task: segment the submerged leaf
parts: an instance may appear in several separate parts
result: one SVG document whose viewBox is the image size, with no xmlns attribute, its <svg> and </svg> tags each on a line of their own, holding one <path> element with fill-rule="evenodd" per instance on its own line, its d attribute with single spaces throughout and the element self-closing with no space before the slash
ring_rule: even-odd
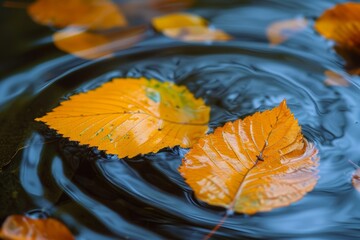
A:
<svg viewBox="0 0 360 240">
<path fill-rule="evenodd" d="M 184 27 L 201 26 L 207 26 L 207 21 L 201 17 L 196 15 L 185 13 L 172 13 L 174 14 L 170 14 L 158 17 L 153 18 L 152 23 L 152 24 L 157 31 L 161 32 L 167 29 L 180 28 Z"/>
<path fill-rule="evenodd" d="M 28 12 L 35 22 L 45 25 L 53 26 L 61 28 L 69 26 L 73 26 L 82 27 L 87 29 L 100 30 L 108 29 L 116 27 L 121 27 L 127 25 L 127 21 L 116 5 L 110 0 L 41 0 L 37 0 L 28 7 Z"/>
<path fill-rule="evenodd" d="M 285 20 L 275 22 L 270 25 L 267 29 L 267 36 L 271 44 L 275 45 L 280 44 L 285 41 L 287 40 L 297 33 L 302 31 L 303 30 L 308 26 L 308 22 L 306 19 L 302 18 L 297 18 L 293 19 Z"/>
<path fill-rule="evenodd" d="M 330 70 L 326 70 L 324 73 L 326 77 L 325 82 L 324 80 L 325 85 L 330 86 L 349 86 L 349 83 L 347 79 L 343 76 L 335 72 Z"/>
<path fill-rule="evenodd" d="M 13 215 L 8 217 L 3 224 L 0 233 L 0 239 L 23 240 L 38 240 L 42 239 L 61 240 L 73 240 L 75 239 L 69 230 L 60 222 L 56 220 L 51 218 L 43 219 L 35 219 L 20 215 Z"/>
<path fill-rule="evenodd" d="M 183 86 L 178 86 L 169 82 L 160 82 L 155 80 L 124 78 L 117 78 L 94 90 L 73 96 L 45 116 L 36 120 L 44 122 L 64 136 L 79 142 L 105 151 L 110 154 L 117 154 L 120 158 L 129 157 L 152 152 L 156 152 L 165 147 L 173 147 L 177 145 L 188 148 L 192 146 L 196 141 L 206 133 L 208 126 L 210 108 L 205 105 L 202 99 L 197 99 Z"/>
<path fill-rule="evenodd" d="M 139 29 L 118 32 L 115 36 L 108 35 L 104 34 L 93 33 L 82 30 L 75 28 L 67 28 L 57 32 L 53 35 L 53 39 L 55 46 L 61 50 L 72 54 L 85 59 L 93 59 L 109 55 L 116 51 L 126 49 L 131 47 L 140 41 L 144 36 L 145 29 L 137 28 Z"/>
<path fill-rule="evenodd" d="M 217 128 L 214 133 L 204 137 L 191 149 L 185 157 L 179 170 L 186 181 L 194 191 L 197 198 L 212 205 L 223 206 L 231 212 L 235 211 L 240 213 L 253 214 L 259 211 L 268 211 L 274 208 L 285 206 L 302 198 L 305 194 L 313 189 L 317 181 L 317 172 L 316 167 L 318 163 L 317 151 L 315 147 L 304 139 L 301 133 L 301 129 L 293 115 L 287 107 L 285 100 L 278 107 L 261 113 L 257 113 L 244 119 L 226 123 L 223 127 Z"/>
<path fill-rule="evenodd" d="M 360 3 L 349 2 L 347 3 L 339 4 L 332 8 L 325 11 L 317 20 L 315 24 L 315 29 L 323 36 L 328 39 L 335 40 L 339 45 L 351 47 L 355 43 L 359 48 L 359 42 L 360 43 L 358 39 L 360 35 L 360 29 L 358 24 L 360 23 Z"/>
</svg>

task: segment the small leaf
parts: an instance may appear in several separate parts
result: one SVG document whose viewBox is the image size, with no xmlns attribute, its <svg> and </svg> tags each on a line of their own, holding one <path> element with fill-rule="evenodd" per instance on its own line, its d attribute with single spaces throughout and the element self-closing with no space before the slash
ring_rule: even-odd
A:
<svg viewBox="0 0 360 240">
<path fill-rule="evenodd" d="M 277 45 L 282 43 L 292 37 L 296 34 L 304 30 L 308 26 L 308 22 L 306 19 L 302 18 L 296 18 L 294 19 L 284 20 L 275 22 L 270 25 L 267 29 L 267 36 L 269 40 L 272 45 Z"/>
<path fill-rule="evenodd" d="M 156 152 L 165 147 L 173 147 L 177 145 L 188 148 L 207 132 L 210 108 L 205 105 L 202 99 L 197 99 L 183 86 L 178 86 L 169 82 L 162 83 L 156 80 L 124 78 L 118 78 L 94 90 L 73 96 L 45 116 L 35 120 L 44 122 L 64 136 L 79 142 L 105 151 L 110 154 L 117 154 L 120 158 L 129 157 L 152 152 Z"/>
<path fill-rule="evenodd" d="M 360 192 L 360 168 L 357 168 L 355 172 L 353 173 L 352 178 L 352 183 L 355 189 Z"/>
<path fill-rule="evenodd" d="M 0 238 L 4 239 L 19 240 L 38 240 L 42 239 L 61 240 L 73 240 L 75 239 L 69 230 L 60 222 L 55 219 L 50 218 L 44 219 L 35 219 L 20 215 L 10 215 L 5 221 L 2 226 L 0 233 Z"/>
<path fill-rule="evenodd" d="M 218 29 L 214 29 L 206 27 L 200 26 L 196 26 L 192 27 L 186 27 L 178 28 L 164 29 L 163 34 L 171 38 L 172 38 L 184 41 L 192 42 L 223 41 L 227 41 L 232 39 L 232 37 L 228 34 Z"/>
<path fill-rule="evenodd" d="M 350 46 L 356 43 L 358 47 L 359 42 L 358 38 L 360 35 L 359 31 L 360 29 L 358 24 L 360 23 L 360 3 L 349 2 L 345 3 L 339 4 L 332 8 L 325 11 L 317 20 L 315 24 L 315 29 L 323 36 L 328 39 L 335 40 L 339 45 L 346 46 Z"/>
<path fill-rule="evenodd" d="M 83 27 L 87 29 L 98 30 L 110 29 L 110 28 L 126 26 L 127 22 L 125 18 L 116 5 L 112 1 L 108 0 L 37 0 L 28 7 L 28 12 L 35 22 L 40 24 L 62 28 L 69 26 Z"/>
<path fill-rule="evenodd" d="M 347 79 L 343 76 L 335 72 L 330 70 L 326 70 L 324 73 L 326 77 L 325 82 L 324 80 L 325 85 L 330 86 L 349 86 L 349 83 Z"/>
<path fill-rule="evenodd" d="M 184 27 L 201 26 L 207 26 L 207 21 L 201 17 L 196 15 L 185 13 L 172 13 L 174 14 L 170 14 L 158 17 L 153 18 L 152 23 L 152 24 L 157 31 L 161 32 L 167 29 L 180 28 Z"/>
<path fill-rule="evenodd" d="M 72 54 L 85 59 L 93 59 L 109 55 L 116 51 L 126 49 L 131 47 L 140 41 L 144 36 L 145 29 L 142 29 L 123 31 L 118 32 L 115 37 L 107 34 L 94 33 L 75 28 L 64 28 L 66 29 L 57 32 L 53 35 L 53 39 L 55 46 L 61 50 Z"/>
<path fill-rule="evenodd" d="M 223 41 L 227 41 L 233 38 L 230 35 L 220 30 L 208 27 L 206 20 L 199 16 L 183 13 L 173 13 L 175 14 L 164 15 L 166 16 L 157 17 L 152 20 L 153 25 L 156 30 L 162 32 L 165 36 L 176 39 L 184 41 L 193 42 L 202 42 Z"/>
<path fill-rule="evenodd" d="M 185 157 L 179 170 L 186 181 L 194 191 L 197 198 L 212 205 L 223 206 L 230 212 L 235 211 L 240 213 L 253 214 L 259 211 L 268 211 L 274 208 L 285 206 L 302 198 L 305 194 L 313 189 L 317 181 L 317 172 L 316 167 L 318 163 L 317 151 L 315 147 L 304 139 L 301 133 L 301 129 L 293 115 L 287 107 L 284 100 L 278 107 L 261 113 L 257 113 L 244 119 L 226 123 L 223 127 L 217 128 L 214 133 L 204 137 L 191 149 Z"/>
</svg>

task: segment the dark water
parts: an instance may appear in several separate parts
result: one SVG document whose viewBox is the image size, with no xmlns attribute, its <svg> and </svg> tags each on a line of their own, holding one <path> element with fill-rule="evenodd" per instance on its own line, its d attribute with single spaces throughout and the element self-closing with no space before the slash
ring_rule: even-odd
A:
<svg viewBox="0 0 360 240">
<path fill-rule="evenodd" d="M 314 190 L 301 200 L 286 207 L 250 216 L 239 214 L 230 217 L 213 239 L 353 239 L 360 236 L 360 194 L 352 188 L 351 177 L 354 167 L 347 161 L 360 162 L 359 138 L 360 134 L 360 77 L 348 76 L 349 87 L 329 87 L 324 84 L 324 70 L 330 70 L 345 74 L 343 60 L 331 49 L 331 44 L 319 36 L 311 27 L 283 44 L 273 47 L 269 46 L 265 33 L 266 26 L 273 21 L 303 16 L 312 21 L 325 9 L 341 1 L 299 1 L 203 0 L 188 11 L 205 17 L 215 26 L 233 35 L 235 39 L 227 43 L 199 44 L 183 43 L 154 34 L 133 48 L 117 52 L 113 57 L 89 61 L 80 59 L 57 50 L 51 40 L 52 29 L 33 23 L 24 9 L 0 8 L 1 32 L 0 79 L 0 162 L 3 167 L 0 173 L 1 194 L 0 203 L 0 221 L 10 214 L 25 213 L 33 210 L 37 213 L 44 212 L 63 221 L 79 239 L 200 239 L 210 231 L 224 215 L 224 209 L 212 207 L 196 200 L 177 170 L 186 151 L 178 147 L 129 159 L 119 159 L 63 139 L 32 119 L 43 115 L 71 95 L 94 88 L 115 77 L 145 77 L 174 82 L 186 86 L 198 97 L 202 97 L 212 109 L 210 125 L 212 129 L 225 123 L 277 105 L 285 98 L 302 126 L 304 135 L 318 147 L 320 156 L 320 179 Z"/>
</svg>

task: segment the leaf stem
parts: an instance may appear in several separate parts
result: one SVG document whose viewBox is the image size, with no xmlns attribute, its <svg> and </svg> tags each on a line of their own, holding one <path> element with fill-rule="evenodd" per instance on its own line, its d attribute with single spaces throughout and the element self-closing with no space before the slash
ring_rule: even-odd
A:
<svg viewBox="0 0 360 240">
<path fill-rule="evenodd" d="M 226 211 L 225 215 L 222 218 L 217 224 L 211 231 L 211 232 L 204 237 L 203 240 L 207 240 L 211 238 L 224 223 L 229 216 L 233 214 L 233 211 Z"/>
</svg>

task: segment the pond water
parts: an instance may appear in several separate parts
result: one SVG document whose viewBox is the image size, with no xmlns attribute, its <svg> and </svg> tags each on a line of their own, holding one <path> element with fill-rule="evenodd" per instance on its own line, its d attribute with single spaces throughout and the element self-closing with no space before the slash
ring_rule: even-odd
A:
<svg viewBox="0 0 360 240">
<path fill-rule="evenodd" d="M 358 237 L 360 232 L 360 194 L 351 186 L 351 175 L 355 168 L 348 162 L 360 163 L 359 137 L 360 133 L 360 78 L 356 76 L 348 77 L 349 86 L 327 86 L 324 82 L 324 70 L 330 70 L 345 74 L 344 62 L 332 48 L 330 43 L 322 38 L 310 27 L 278 46 L 270 46 L 266 37 L 266 28 L 271 22 L 303 16 L 313 22 L 325 9 L 344 1 L 252 0 L 202 0 L 186 11 L 205 17 L 214 26 L 234 36 L 233 40 L 227 42 L 207 43 L 186 43 L 170 39 L 155 33 L 148 34 L 148 38 L 131 48 L 116 52 L 113 56 L 94 60 L 84 60 L 58 50 L 52 42 L 53 29 L 34 23 L 23 8 L 0 8 L 2 40 L 0 62 L 0 162 L 3 167 L 0 173 L 0 217 L 1 223 L 10 214 L 48 214 L 64 222 L 79 239 L 201 239 L 217 224 L 225 213 L 224 209 L 210 206 L 197 200 L 177 170 L 184 155 L 189 150 L 178 147 L 162 150 L 156 154 L 148 154 L 130 159 L 120 159 L 63 139 L 34 119 L 43 115 L 73 94 L 88 91 L 115 77 L 144 77 L 173 82 L 186 86 L 198 97 L 202 97 L 211 108 L 211 129 L 233 120 L 276 106 L 285 98 L 291 110 L 298 119 L 304 134 L 319 150 L 320 161 L 319 172 L 320 178 L 314 190 L 299 201 L 288 206 L 252 216 L 237 214 L 229 217 L 212 239 L 353 239 Z"/>
</svg>

